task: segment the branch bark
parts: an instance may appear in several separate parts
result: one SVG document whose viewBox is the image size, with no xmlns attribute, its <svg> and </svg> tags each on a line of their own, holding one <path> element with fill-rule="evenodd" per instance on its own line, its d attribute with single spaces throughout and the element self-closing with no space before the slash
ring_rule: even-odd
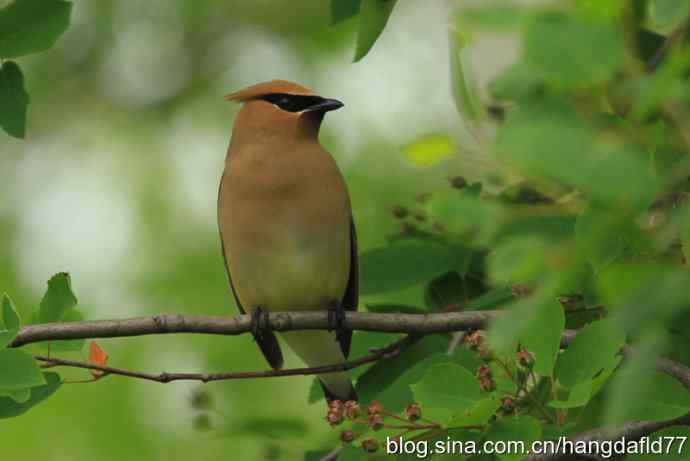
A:
<svg viewBox="0 0 690 461">
<path fill-rule="evenodd" d="M 58 340 L 127 337 L 157 334 L 188 333 L 226 335 L 238 335 L 251 331 L 251 318 L 248 314 L 231 317 L 189 316 L 166 314 L 147 317 L 139 317 L 127 319 L 53 323 L 34 325 L 23 327 L 16 338 L 10 343 L 9 347 L 18 347 L 37 342 Z M 353 330 L 416 334 L 442 333 L 486 328 L 488 321 L 499 315 L 499 311 L 476 311 L 474 312 L 451 312 L 424 314 L 369 313 L 365 312 L 346 312 L 343 328 Z M 330 326 L 327 312 L 322 311 L 316 312 L 290 312 L 270 313 L 263 317 L 262 326 L 272 331 L 328 329 Z"/>
</svg>

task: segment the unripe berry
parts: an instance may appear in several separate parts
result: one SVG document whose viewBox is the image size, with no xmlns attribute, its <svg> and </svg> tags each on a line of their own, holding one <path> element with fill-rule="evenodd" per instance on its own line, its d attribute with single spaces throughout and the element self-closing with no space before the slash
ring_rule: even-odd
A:
<svg viewBox="0 0 690 461">
<path fill-rule="evenodd" d="M 357 418 L 360 414 L 360 409 L 359 404 L 355 401 L 347 401 L 345 404 L 345 408 L 344 412 L 346 417 L 351 420 Z"/>
<path fill-rule="evenodd" d="M 405 414 L 407 419 L 412 422 L 416 421 L 420 419 L 422 414 L 420 406 L 416 403 L 411 403 L 411 404 L 407 406 L 405 410 Z"/>
<path fill-rule="evenodd" d="M 340 438 L 342 442 L 347 443 L 351 443 L 355 438 L 355 433 L 351 430 L 346 430 L 342 432 L 341 433 Z"/>
<path fill-rule="evenodd" d="M 371 453 L 375 452 L 378 450 L 379 444 L 377 440 L 373 438 L 369 438 L 362 441 L 362 447 L 366 452 Z"/>
<path fill-rule="evenodd" d="M 326 419 L 327 420 L 329 424 L 333 426 L 338 425 L 343 422 L 343 413 L 340 411 L 336 411 L 338 410 L 331 409 L 328 413 Z"/>
<path fill-rule="evenodd" d="M 369 424 L 371 428 L 375 431 L 377 431 L 383 428 L 384 424 L 384 418 L 379 414 L 373 414 L 369 416 Z"/>
<path fill-rule="evenodd" d="M 515 401 L 514 397 L 509 395 L 507 395 L 502 398 L 501 405 L 502 405 L 502 409 L 508 412 L 511 412 L 515 407 L 516 402 Z"/>
<path fill-rule="evenodd" d="M 377 400 L 371 402 L 367 408 L 367 412 L 369 416 L 370 415 L 379 414 L 383 412 L 383 407 Z"/>
<path fill-rule="evenodd" d="M 329 402 L 328 405 L 329 409 L 333 409 L 335 410 L 342 411 L 344 407 L 344 405 L 342 401 L 336 399 Z"/>
</svg>

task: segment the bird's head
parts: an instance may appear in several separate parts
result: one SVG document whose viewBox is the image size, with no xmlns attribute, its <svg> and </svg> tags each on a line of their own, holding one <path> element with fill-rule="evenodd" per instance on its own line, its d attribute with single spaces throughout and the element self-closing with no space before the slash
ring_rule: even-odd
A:
<svg viewBox="0 0 690 461">
<path fill-rule="evenodd" d="M 271 137 L 276 136 L 289 137 L 294 136 L 298 137 L 317 138 L 320 125 L 325 113 L 343 107 L 343 103 L 337 100 L 325 98 L 317 95 L 311 90 L 293 82 L 281 80 L 274 80 L 254 85 L 226 96 L 226 100 L 244 103 L 235 121 L 235 134 L 241 134 L 251 136 Z"/>
</svg>

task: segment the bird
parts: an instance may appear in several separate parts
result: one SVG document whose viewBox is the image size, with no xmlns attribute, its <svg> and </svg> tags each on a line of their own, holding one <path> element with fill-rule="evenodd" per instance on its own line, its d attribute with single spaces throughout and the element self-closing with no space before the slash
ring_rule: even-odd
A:
<svg viewBox="0 0 690 461">
<path fill-rule="evenodd" d="M 322 97 L 304 86 L 285 80 L 270 80 L 232 93 L 225 98 L 242 105 L 235 119 L 218 193 L 218 218 L 221 247 L 230 288 L 240 312 L 252 315 L 252 335 L 272 369 L 283 368 L 283 355 L 276 334 L 261 327 L 261 316 L 268 312 L 304 310 L 327 310 L 333 327 L 328 330 L 287 331 L 279 333 L 285 342 L 308 367 L 344 363 L 349 354 L 353 334 L 342 327 L 344 312 L 357 310 L 359 277 L 356 233 L 349 194 L 345 181 L 334 159 L 319 142 L 319 129 L 326 113 L 345 106 L 341 101 Z M 326 400 L 357 400 L 357 396 L 347 371 L 318 374 Z"/>
</svg>

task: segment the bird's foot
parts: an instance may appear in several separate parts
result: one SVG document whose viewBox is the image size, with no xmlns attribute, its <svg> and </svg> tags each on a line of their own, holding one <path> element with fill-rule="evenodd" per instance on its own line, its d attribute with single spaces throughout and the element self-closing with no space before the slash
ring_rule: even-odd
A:
<svg viewBox="0 0 690 461">
<path fill-rule="evenodd" d="M 339 341 L 348 331 L 344 328 L 345 315 L 345 311 L 341 303 L 333 301 L 329 304 L 328 309 L 328 331 L 336 331 L 336 340 Z"/>
<path fill-rule="evenodd" d="M 264 333 L 268 328 L 268 312 L 258 305 L 256 308 L 251 311 L 251 331 L 255 339 L 255 340 L 260 340 Z"/>
</svg>

